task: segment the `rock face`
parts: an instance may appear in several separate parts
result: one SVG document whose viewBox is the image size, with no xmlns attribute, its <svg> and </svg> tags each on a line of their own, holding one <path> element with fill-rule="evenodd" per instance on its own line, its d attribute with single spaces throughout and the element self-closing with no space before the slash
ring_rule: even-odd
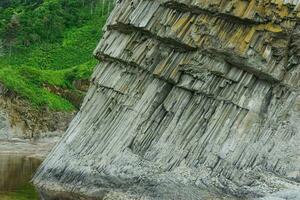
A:
<svg viewBox="0 0 300 200">
<path fill-rule="evenodd" d="M 17 95 L 6 88 L 0 83 L 0 140 L 25 139 L 42 138 L 46 137 L 61 136 L 63 132 L 67 129 L 69 123 L 75 115 L 75 112 L 58 112 L 50 111 L 46 109 L 38 109 L 33 107 L 26 101 L 18 97 Z"/>
<path fill-rule="evenodd" d="M 94 53 L 102 62 L 95 70 L 91 80 L 91 86 L 80 111 L 62 140 L 45 161 L 33 180 L 40 187 L 71 191 L 97 196 L 119 193 L 125 194 L 118 199 L 136 199 L 218 199 L 218 196 L 208 197 L 202 192 L 205 188 L 213 192 L 231 195 L 242 198 L 282 198 L 299 199 L 300 169 L 300 29 L 299 19 L 300 15 L 298 1 L 288 0 L 269 1 L 243 0 L 119 0 L 107 23 L 106 32 Z"/>
</svg>

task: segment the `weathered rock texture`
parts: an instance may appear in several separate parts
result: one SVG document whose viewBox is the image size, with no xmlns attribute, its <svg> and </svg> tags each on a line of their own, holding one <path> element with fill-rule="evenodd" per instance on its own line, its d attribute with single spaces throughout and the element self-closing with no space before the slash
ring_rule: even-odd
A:
<svg viewBox="0 0 300 200">
<path fill-rule="evenodd" d="M 128 198 L 163 199 L 208 199 L 202 192 L 203 188 L 240 197 L 258 198 L 281 190 L 292 191 L 296 194 L 299 189 L 300 175 L 300 39 L 299 9 L 298 1 L 263 0 L 120 0 L 110 17 L 107 24 L 106 32 L 95 51 L 95 56 L 102 61 L 93 74 L 91 86 L 80 111 L 60 143 L 45 161 L 34 179 L 36 184 L 42 187 L 86 193 L 90 195 L 99 195 L 108 192 L 120 192 L 126 194 Z M 291 196 L 297 200 L 297 195 Z"/>
<path fill-rule="evenodd" d="M 76 112 L 55 112 L 45 108 L 35 108 L 26 101 L 13 92 L 9 90 L 0 83 L 0 140 L 25 139 L 42 138 L 46 137 L 61 136 L 62 134 L 67 128 L 70 122 L 74 116 Z M 0 144 L 0 150 L 2 145 Z"/>
</svg>

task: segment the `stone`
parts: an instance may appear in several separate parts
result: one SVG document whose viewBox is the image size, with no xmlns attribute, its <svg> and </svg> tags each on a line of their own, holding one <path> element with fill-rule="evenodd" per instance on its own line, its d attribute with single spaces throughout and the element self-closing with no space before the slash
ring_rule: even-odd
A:
<svg viewBox="0 0 300 200">
<path fill-rule="evenodd" d="M 96 68 L 91 78 L 91 85 L 80 111 L 70 125 L 62 140 L 50 154 L 34 177 L 34 183 L 41 188 L 80 193 L 93 196 L 121 199 L 203 199 L 286 198 L 295 199 L 300 190 L 300 76 L 299 15 L 299 1 L 216 0 L 212 1 L 200 0 L 123 0 L 118 2 L 107 23 L 104 35 L 94 52 L 95 57 L 102 61 Z"/>
</svg>

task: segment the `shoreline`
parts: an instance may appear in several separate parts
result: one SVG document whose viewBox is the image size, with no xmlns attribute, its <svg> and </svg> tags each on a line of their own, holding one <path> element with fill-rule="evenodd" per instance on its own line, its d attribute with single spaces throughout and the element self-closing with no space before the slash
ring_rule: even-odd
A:
<svg viewBox="0 0 300 200">
<path fill-rule="evenodd" d="M 57 143 L 60 139 L 60 137 L 51 137 L 47 138 L 44 138 L 32 141 L 33 140 L 14 138 L 15 139 L 5 140 L 0 140 L 0 155 L 5 155 L 9 154 L 22 155 L 26 157 L 36 158 L 37 159 L 44 160 L 46 157 Z"/>
</svg>

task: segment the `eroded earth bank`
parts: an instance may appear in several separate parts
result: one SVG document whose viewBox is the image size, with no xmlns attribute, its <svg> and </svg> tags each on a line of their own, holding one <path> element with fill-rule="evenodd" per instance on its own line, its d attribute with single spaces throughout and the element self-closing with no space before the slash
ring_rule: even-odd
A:
<svg viewBox="0 0 300 200">
<path fill-rule="evenodd" d="M 200 0 L 119 0 L 107 23 L 106 31 L 94 54 L 102 62 L 95 70 L 91 80 L 92 84 L 81 108 L 61 141 L 43 163 L 34 179 L 35 184 L 42 188 L 60 191 L 65 191 L 112 199 L 295 199 L 300 199 L 299 185 L 300 181 L 300 47 L 299 5 L 297 1 L 216 0 L 212 1 Z"/>
<path fill-rule="evenodd" d="M 68 112 L 52 111 L 46 108 L 38 108 L 34 107 L 14 92 L 10 90 L 0 83 L 0 154 L 21 154 L 38 158 L 44 158 L 58 141 L 67 128 L 70 122 L 73 118 L 76 111 Z"/>
</svg>

